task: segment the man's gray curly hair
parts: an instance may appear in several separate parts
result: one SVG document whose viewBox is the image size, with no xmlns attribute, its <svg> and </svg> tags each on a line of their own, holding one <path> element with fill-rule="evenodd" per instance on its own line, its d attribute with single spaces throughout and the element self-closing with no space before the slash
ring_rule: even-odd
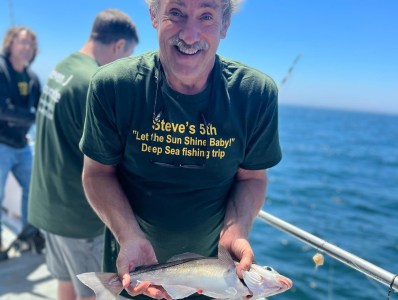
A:
<svg viewBox="0 0 398 300">
<path fill-rule="evenodd" d="M 239 5 L 242 0 L 221 0 L 221 2 L 223 6 L 223 23 L 230 21 L 232 14 L 237 10 Z M 160 2 L 160 0 L 145 0 L 149 6 L 149 7 L 156 16 L 158 16 L 158 10 Z"/>
</svg>

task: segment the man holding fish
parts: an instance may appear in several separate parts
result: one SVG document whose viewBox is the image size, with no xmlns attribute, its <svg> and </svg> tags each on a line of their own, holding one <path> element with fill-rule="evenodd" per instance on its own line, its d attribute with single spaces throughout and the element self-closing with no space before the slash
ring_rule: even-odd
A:
<svg viewBox="0 0 398 300">
<path fill-rule="evenodd" d="M 104 270 L 118 273 L 128 294 L 124 292 L 123 296 L 141 298 L 142 294 L 158 299 L 171 297 L 164 288 L 146 281 L 138 281 L 131 285 L 129 273 L 139 266 L 163 263 L 176 255 L 190 252 L 206 257 L 217 257 L 219 246 L 238 262 L 234 270 L 240 279 L 251 266 L 255 257 L 248 240 L 253 221 L 264 203 L 267 181 L 266 170 L 280 162 L 281 156 L 278 133 L 277 88 L 271 78 L 257 70 L 216 54 L 220 40 L 226 37 L 232 14 L 237 8 L 239 0 L 147 0 L 152 24 L 158 34 L 159 50 L 131 58 L 123 59 L 104 67 L 95 74 L 90 85 L 85 126 L 80 145 L 84 155 L 83 183 L 89 202 L 107 227 L 105 235 Z M 217 142 L 229 140 L 228 148 Z M 199 288 L 193 297 L 201 297 Z"/>
</svg>

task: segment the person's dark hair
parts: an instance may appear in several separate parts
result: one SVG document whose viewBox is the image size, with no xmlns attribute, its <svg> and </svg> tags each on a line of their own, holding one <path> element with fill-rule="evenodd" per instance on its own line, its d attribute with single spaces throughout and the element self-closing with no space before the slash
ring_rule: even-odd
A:
<svg viewBox="0 0 398 300">
<path fill-rule="evenodd" d="M 98 13 L 94 22 L 90 35 L 90 39 L 107 45 L 115 42 L 120 39 L 124 39 L 127 41 L 135 41 L 137 44 L 139 41 L 137 30 L 135 25 L 129 16 L 121 11 L 114 9 L 108 9 L 99 13 Z"/>
<path fill-rule="evenodd" d="M 10 58 L 11 52 L 11 48 L 12 44 L 17 37 L 21 32 L 26 31 L 31 38 L 32 38 L 33 46 L 33 55 L 30 61 L 29 62 L 29 66 L 33 62 L 37 54 L 38 50 L 37 40 L 36 35 L 32 30 L 27 27 L 23 26 L 15 26 L 8 29 L 8 30 L 5 35 L 4 42 L 3 40 L 2 52 L 5 57 Z"/>
</svg>

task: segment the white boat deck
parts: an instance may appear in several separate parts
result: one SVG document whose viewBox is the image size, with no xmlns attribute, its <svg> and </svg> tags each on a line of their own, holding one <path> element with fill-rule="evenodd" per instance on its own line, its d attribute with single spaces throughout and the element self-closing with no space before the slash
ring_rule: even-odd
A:
<svg viewBox="0 0 398 300">
<path fill-rule="evenodd" d="M 28 252 L 21 254 L 10 250 L 9 255 L 10 257 L 6 260 L 0 261 L 0 300 L 31 300 L 56 299 L 56 281 L 52 278 L 47 269 L 45 262 L 45 256 Z M 4 223 L 2 227 L 2 232 L 3 246 L 8 247 L 15 239 L 21 228 L 20 217 L 20 205 L 21 191 L 14 178 L 10 175 L 6 184 L 5 197 L 3 204 L 2 218 Z"/>
<path fill-rule="evenodd" d="M 56 281 L 52 278 L 47 269 L 45 262 L 45 258 L 44 254 L 35 254 L 28 252 L 21 254 L 10 251 L 10 257 L 6 260 L 0 261 L 0 300 L 31 300 L 56 299 Z M 15 229 L 8 225 L 6 226 L 3 225 L 3 230 L 2 234 L 4 243 L 6 247 L 16 238 Z M 10 223 L 9 219 L 6 223 Z"/>
</svg>

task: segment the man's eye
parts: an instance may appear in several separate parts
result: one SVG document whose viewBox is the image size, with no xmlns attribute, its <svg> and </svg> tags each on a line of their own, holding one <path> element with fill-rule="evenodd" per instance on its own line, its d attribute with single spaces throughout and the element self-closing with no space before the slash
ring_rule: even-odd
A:
<svg viewBox="0 0 398 300">
<path fill-rule="evenodd" d="M 179 11 L 175 10 L 171 11 L 169 13 L 171 17 L 181 17 L 182 15 L 183 14 Z"/>
<path fill-rule="evenodd" d="M 201 18 L 202 20 L 209 21 L 213 19 L 212 15 L 206 14 L 207 15 L 203 15 Z"/>
</svg>

